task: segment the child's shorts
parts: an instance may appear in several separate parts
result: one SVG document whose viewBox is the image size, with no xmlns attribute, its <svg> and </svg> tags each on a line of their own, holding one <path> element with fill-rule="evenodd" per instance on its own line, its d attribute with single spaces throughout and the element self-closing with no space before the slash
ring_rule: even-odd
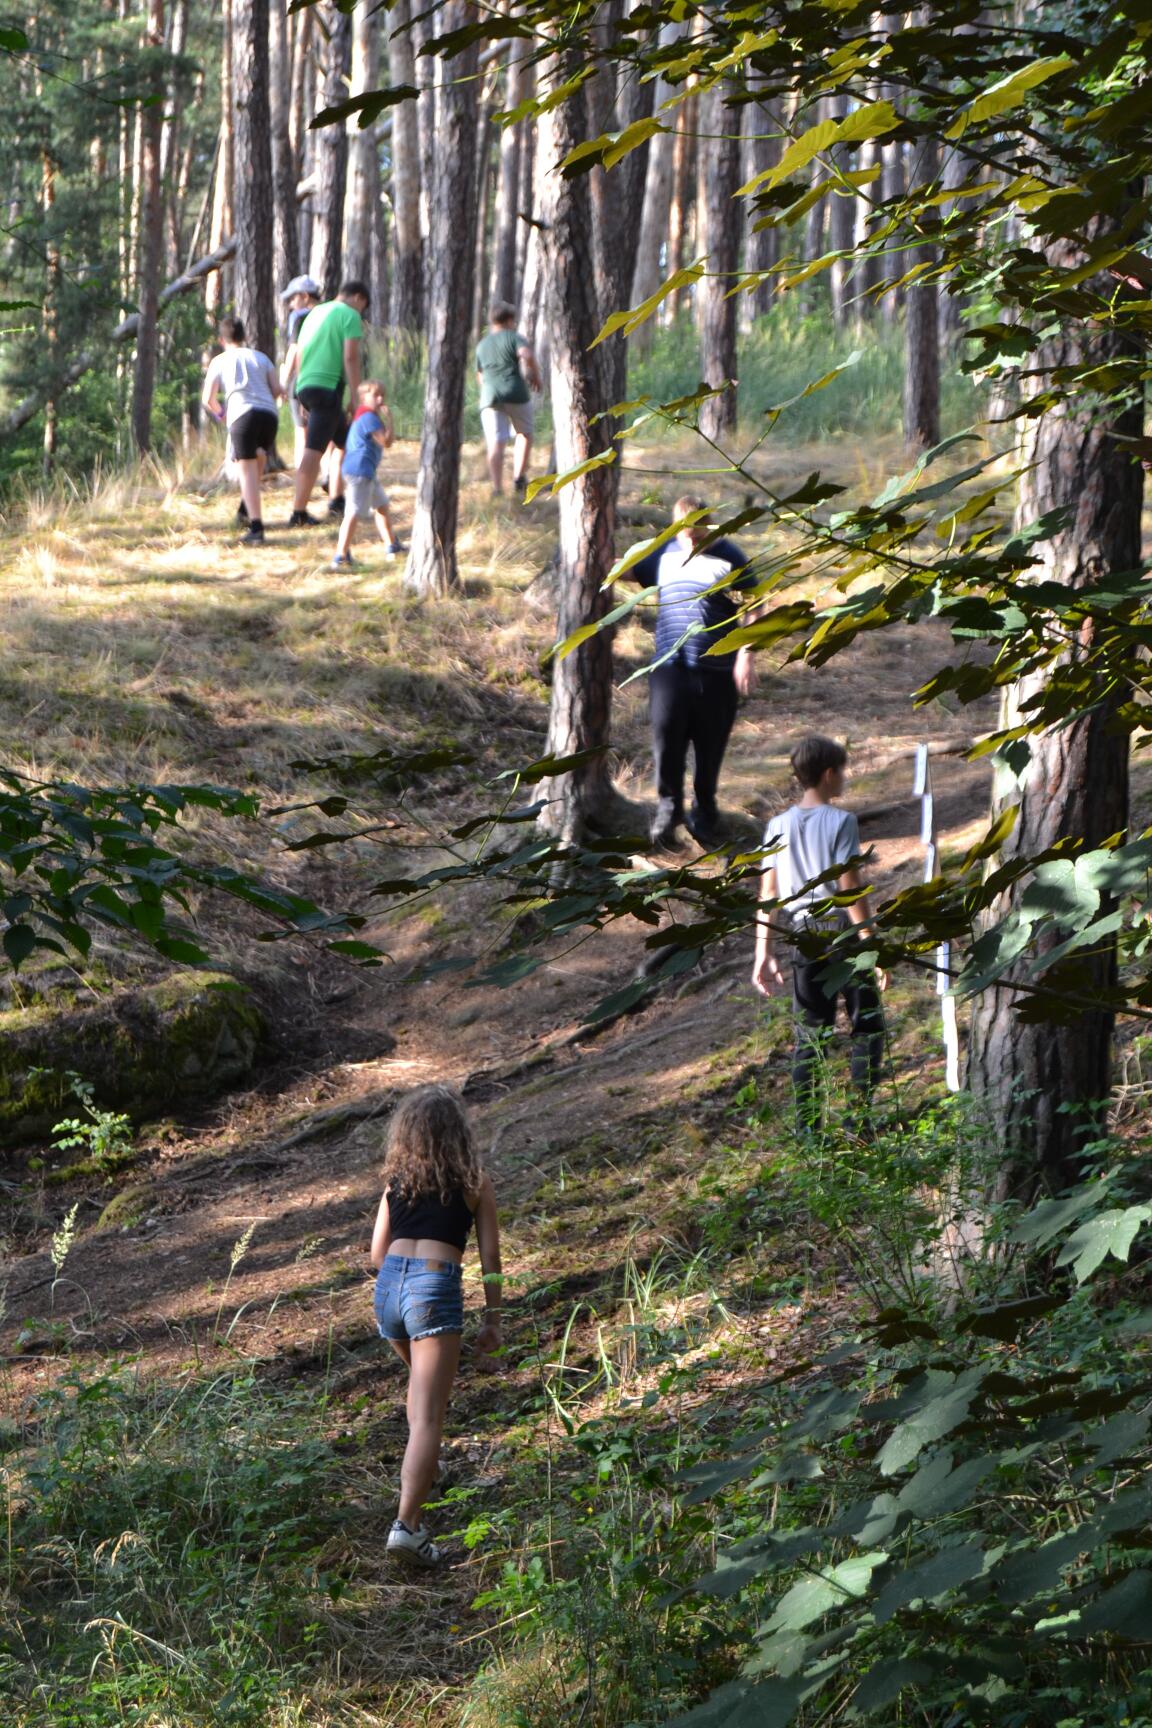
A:
<svg viewBox="0 0 1152 1728">
<path fill-rule="evenodd" d="M 359 517 L 368 515 L 374 511 L 388 511 L 389 499 L 379 480 L 374 476 L 358 477 L 345 475 L 346 508 L 350 508 L 353 514 Z"/>
<path fill-rule="evenodd" d="M 380 1336 L 391 1341 L 415 1340 L 440 1334 L 463 1332 L 463 1310 L 462 1266 L 448 1261 L 387 1255 L 377 1277 L 374 1301 L 376 1319 Z"/>
</svg>

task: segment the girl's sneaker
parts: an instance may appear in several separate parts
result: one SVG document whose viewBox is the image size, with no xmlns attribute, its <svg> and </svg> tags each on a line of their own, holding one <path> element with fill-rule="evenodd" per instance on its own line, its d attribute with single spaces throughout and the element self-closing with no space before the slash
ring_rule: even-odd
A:
<svg viewBox="0 0 1152 1728">
<path fill-rule="evenodd" d="M 387 1540 L 386 1550 L 389 1555 L 409 1565 L 426 1569 L 436 1568 L 443 1563 L 443 1554 L 432 1540 L 423 1525 L 414 1531 L 398 1518 L 392 1524 Z"/>
<path fill-rule="evenodd" d="M 355 561 L 350 553 L 338 554 L 333 557 L 332 564 L 332 569 L 350 569 L 355 568 Z"/>
<path fill-rule="evenodd" d="M 399 556 L 405 554 L 408 549 L 399 539 L 394 539 L 389 543 L 388 550 L 389 554 L 393 556 Z"/>
</svg>

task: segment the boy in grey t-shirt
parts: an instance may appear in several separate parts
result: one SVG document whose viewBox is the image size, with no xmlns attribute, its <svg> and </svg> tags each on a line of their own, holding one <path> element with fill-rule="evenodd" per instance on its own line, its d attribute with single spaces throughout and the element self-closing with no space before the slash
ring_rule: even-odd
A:
<svg viewBox="0 0 1152 1728">
<path fill-rule="evenodd" d="M 843 794 L 848 752 L 834 740 L 815 735 L 804 738 L 791 755 L 791 765 L 802 794 L 800 802 L 768 822 L 763 841 L 765 852 L 775 849 L 761 874 L 760 899 L 786 901 L 791 927 L 800 936 L 831 938 L 854 923 L 863 937 L 870 933 L 871 914 L 866 893 L 846 907 L 838 906 L 828 897 L 836 892 L 860 894 L 864 884 L 854 861 L 861 851 L 857 819 L 849 812 L 834 808 L 832 801 Z M 853 1083 L 866 1102 L 878 1082 L 886 1035 L 879 996 L 888 983 L 884 972 L 856 978 L 838 990 L 828 990 L 823 981 L 829 958 L 810 942 L 806 952 L 794 952 L 792 984 L 796 1034 L 792 1076 L 801 1126 L 816 1127 L 820 1122 L 819 1075 L 821 1047 L 834 1029 L 838 996 L 843 995 L 852 1031 L 851 1070 Z M 784 977 L 773 947 L 773 928 L 766 913 L 758 914 L 753 984 L 761 993 L 769 996 L 784 985 Z"/>
</svg>

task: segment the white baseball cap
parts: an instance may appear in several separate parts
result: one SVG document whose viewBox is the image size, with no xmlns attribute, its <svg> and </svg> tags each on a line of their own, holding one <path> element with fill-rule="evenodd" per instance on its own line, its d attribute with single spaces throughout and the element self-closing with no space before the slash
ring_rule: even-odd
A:
<svg viewBox="0 0 1152 1728">
<path fill-rule="evenodd" d="M 314 296 L 319 296 L 322 292 L 320 284 L 308 275 L 301 275 L 292 279 L 280 293 L 280 299 L 286 299 L 297 294 L 304 293 Z"/>
</svg>

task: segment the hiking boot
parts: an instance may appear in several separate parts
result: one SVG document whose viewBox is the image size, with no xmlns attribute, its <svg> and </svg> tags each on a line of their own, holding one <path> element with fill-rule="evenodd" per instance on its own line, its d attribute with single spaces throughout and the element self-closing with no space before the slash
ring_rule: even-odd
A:
<svg viewBox="0 0 1152 1728">
<path fill-rule="evenodd" d="M 262 521 L 251 521 L 247 532 L 238 543 L 243 547 L 263 546 L 265 542 L 265 533 Z"/>
<path fill-rule="evenodd" d="M 715 850 L 721 843 L 721 834 L 719 824 L 715 818 L 709 821 L 702 817 L 698 810 L 694 809 L 684 818 L 684 826 L 695 841 L 705 851 Z"/>
<path fill-rule="evenodd" d="M 424 1569 L 434 1569 L 443 1563 L 442 1552 L 431 1539 L 423 1524 L 414 1531 L 398 1518 L 392 1524 L 386 1543 L 386 1551 L 388 1555 L 408 1565 Z"/>
<path fill-rule="evenodd" d="M 652 845 L 674 851 L 681 849 L 681 844 L 677 838 L 676 831 L 683 819 L 669 800 L 660 800 L 650 828 L 650 837 Z"/>
<path fill-rule="evenodd" d="M 300 510 L 294 509 L 290 516 L 288 526 L 291 528 L 316 527 L 321 525 L 319 519 L 313 516 L 306 510 Z"/>
<path fill-rule="evenodd" d="M 328 514 L 330 518 L 337 519 L 342 519 L 345 512 L 345 500 L 343 496 L 330 499 L 328 506 Z"/>
<path fill-rule="evenodd" d="M 342 554 L 338 553 L 332 558 L 332 569 L 355 569 L 355 561 L 350 553 L 346 553 Z"/>
</svg>

